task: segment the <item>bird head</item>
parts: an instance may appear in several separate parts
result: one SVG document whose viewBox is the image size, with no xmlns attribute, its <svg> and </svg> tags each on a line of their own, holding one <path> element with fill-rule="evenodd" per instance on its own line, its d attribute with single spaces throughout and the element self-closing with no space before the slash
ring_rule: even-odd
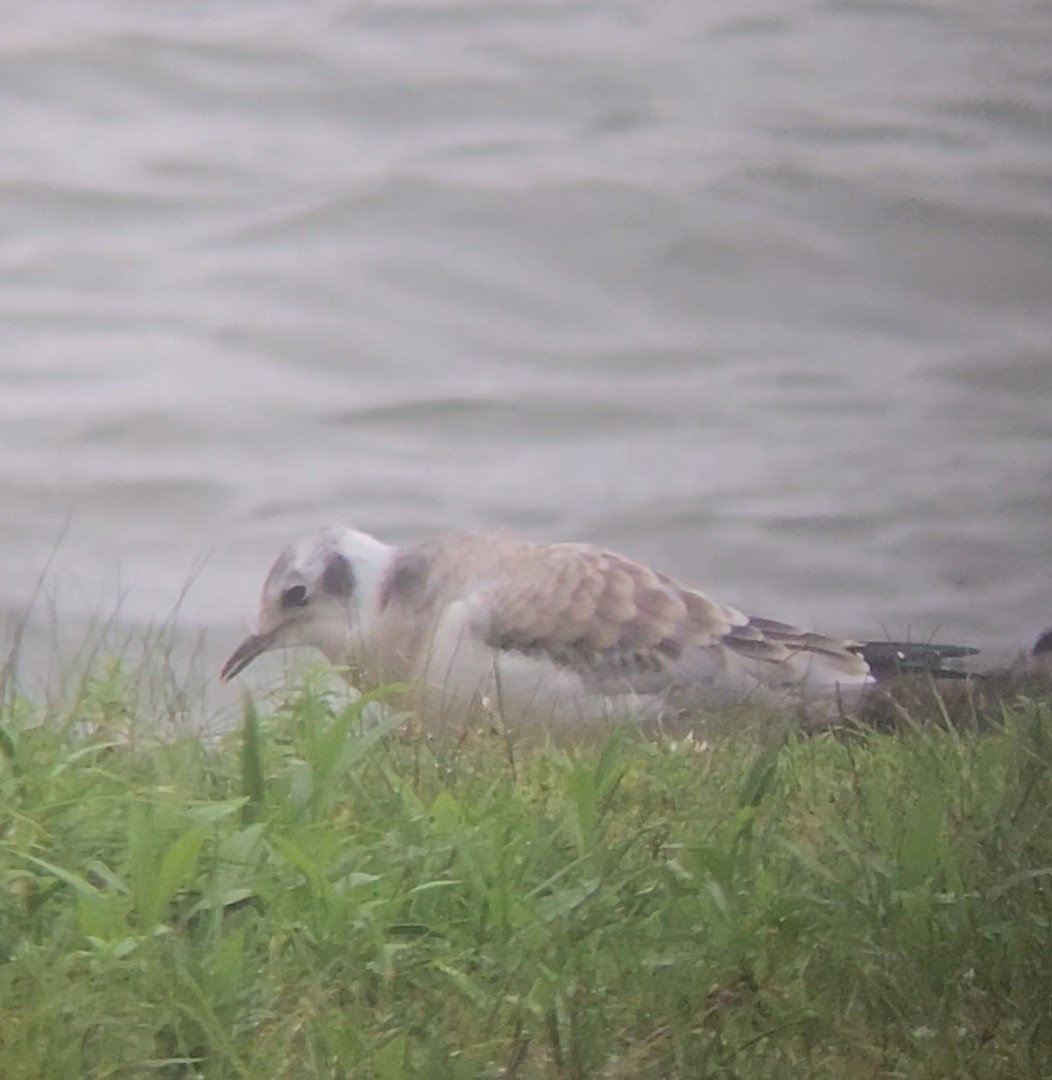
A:
<svg viewBox="0 0 1052 1080">
<path fill-rule="evenodd" d="M 225 662 L 220 673 L 221 681 L 229 681 L 263 653 L 281 648 L 316 647 L 334 664 L 352 663 L 368 630 L 369 613 L 376 587 L 391 549 L 370 535 L 346 528 L 325 528 L 287 547 L 276 559 L 266 579 L 261 594 L 256 632 L 246 637 Z"/>
</svg>

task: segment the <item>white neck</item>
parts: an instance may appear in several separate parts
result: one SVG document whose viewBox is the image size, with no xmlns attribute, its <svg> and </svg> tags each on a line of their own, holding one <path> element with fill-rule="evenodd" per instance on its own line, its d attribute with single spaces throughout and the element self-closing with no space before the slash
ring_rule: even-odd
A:
<svg viewBox="0 0 1052 1080">
<path fill-rule="evenodd" d="M 349 560 L 355 576 L 355 586 L 353 600 L 361 631 L 366 638 L 370 637 L 371 627 L 375 618 L 379 587 L 395 549 L 366 533 L 348 528 L 338 529 L 336 546 L 338 551 Z"/>
</svg>

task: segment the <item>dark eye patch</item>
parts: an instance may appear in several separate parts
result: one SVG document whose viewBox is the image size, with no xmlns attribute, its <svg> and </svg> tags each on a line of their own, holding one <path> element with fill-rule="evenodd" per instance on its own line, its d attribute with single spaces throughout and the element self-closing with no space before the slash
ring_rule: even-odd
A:
<svg viewBox="0 0 1052 1080">
<path fill-rule="evenodd" d="M 338 552 L 334 552 L 328 558 L 321 579 L 321 588 L 327 594 L 334 597 L 343 598 L 349 597 L 355 588 L 355 577 L 349 561 Z"/>
<path fill-rule="evenodd" d="M 305 585 L 299 584 L 288 587 L 282 594 L 281 599 L 281 603 L 284 608 L 293 608 L 305 606 L 308 602 L 308 591 Z"/>
</svg>

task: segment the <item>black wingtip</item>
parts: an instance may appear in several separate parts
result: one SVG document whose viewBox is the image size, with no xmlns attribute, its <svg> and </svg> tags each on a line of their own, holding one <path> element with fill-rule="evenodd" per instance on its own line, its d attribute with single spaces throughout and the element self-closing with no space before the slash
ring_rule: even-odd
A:
<svg viewBox="0 0 1052 1080">
<path fill-rule="evenodd" d="M 970 646 L 930 643 L 883 641 L 871 641 L 863 643 L 856 649 L 869 665 L 874 676 L 879 679 L 911 674 L 927 674 L 934 677 L 950 679 L 966 678 L 968 673 L 956 668 L 944 668 L 944 661 L 975 655 L 981 650 Z"/>
</svg>

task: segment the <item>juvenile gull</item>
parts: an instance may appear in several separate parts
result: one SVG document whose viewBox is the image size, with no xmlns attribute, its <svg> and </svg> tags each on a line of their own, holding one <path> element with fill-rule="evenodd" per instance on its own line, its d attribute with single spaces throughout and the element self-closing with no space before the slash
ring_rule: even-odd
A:
<svg viewBox="0 0 1052 1080">
<path fill-rule="evenodd" d="M 352 683 L 364 691 L 388 683 L 412 684 L 413 704 L 428 724 L 452 720 L 479 704 L 518 724 L 533 719 L 569 722 L 632 714 L 652 718 L 701 706 L 747 700 L 770 704 L 821 699 L 851 702 L 874 677 L 863 644 L 812 633 L 772 619 L 752 617 L 616 553 L 579 543 L 542 544 L 504 534 L 450 534 L 428 542 L 394 548 L 359 530 L 330 527 L 303 538 L 280 553 L 262 588 L 257 632 L 246 638 L 225 663 L 220 678 L 229 680 L 265 651 L 311 645 L 348 672 Z"/>
</svg>

